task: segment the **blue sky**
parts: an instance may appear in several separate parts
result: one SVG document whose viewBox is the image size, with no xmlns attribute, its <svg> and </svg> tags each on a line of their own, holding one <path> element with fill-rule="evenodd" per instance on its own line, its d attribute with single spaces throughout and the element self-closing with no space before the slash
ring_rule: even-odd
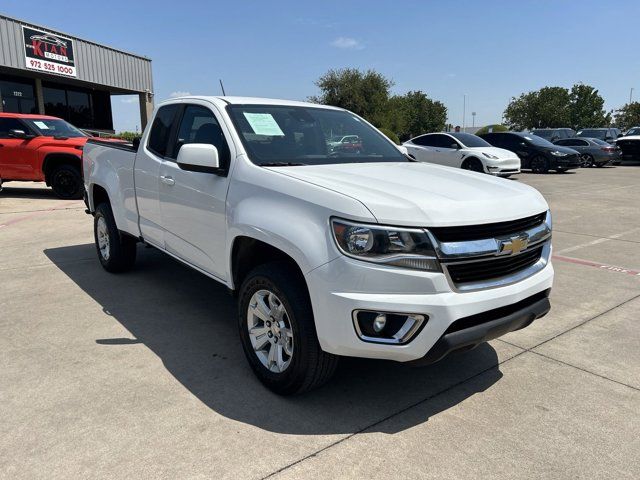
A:
<svg viewBox="0 0 640 480">
<path fill-rule="evenodd" d="M 353 67 L 376 70 L 395 81 L 394 94 L 419 89 L 448 106 L 450 123 L 462 124 L 463 95 L 467 94 L 467 126 L 472 123 L 470 112 L 476 111 L 476 125 L 499 122 L 510 97 L 547 85 L 570 86 L 578 81 L 598 87 L 610 110 L 628 102 L 630 89 L 635 87 L 634 98 L 640 100 L 640 63 L 638 59 L 640 2 L 636 1 L 434 1 L 275 1 L 120 1 L 100 2 L 67 0 L 63 2 L 4 0 L 0 8 L 2 13 L 150 57 L 153 61 L 154 89 L 158 101 L 177 93 L 220 94 L 218 79 L 222 77 L 228 94 L 303 99 L 318 92 L 313 82 L 330 68 Z M 115 129 L 132 129 L 139 123 L 138 106 L 130 98 L 113 98 Z"/>
</svg>

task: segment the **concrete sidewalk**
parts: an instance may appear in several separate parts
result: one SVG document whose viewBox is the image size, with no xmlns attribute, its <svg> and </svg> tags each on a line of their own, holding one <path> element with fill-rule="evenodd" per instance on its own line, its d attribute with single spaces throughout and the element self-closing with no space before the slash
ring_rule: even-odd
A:
<svg viewBox="0 0 640 480">
<path fill-rule="evenodd" d="M 99 265 L 93 244 L 92 221 L 81 202 L 60 202 L 42 184 L 8 183 L 0 194 L 0 446 L 0 478 L 220 478 L 241 479 L 280 478 L 640 478 L 640 284 L 640 248 L 640 168 L 627 166 L 545 175 L 521 174 L 514 180 L 536 186 L 550 202 L 554 216 L 555 281 L 551 313 L 528 328 L 423 369 L 387 362 L 345 359 L 331 384 L 301 397 L 282 398 L 268 392 L 255 379 L 244 358 L 237 334 L 235 303 L 222 286 L 151 249 L 140 246 L 136 270 L 123 275 L 108 275 Z"/>
</svg>

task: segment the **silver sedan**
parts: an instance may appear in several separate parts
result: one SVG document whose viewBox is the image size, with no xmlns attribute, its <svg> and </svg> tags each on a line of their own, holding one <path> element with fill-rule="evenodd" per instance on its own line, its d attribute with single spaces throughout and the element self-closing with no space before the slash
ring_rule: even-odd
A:
<svg viewBox="0 0 640 480">
<path fill-rule="evenodd" d="M 590 166 L 602 167 L 610 163 L 615 164 L 620 163 L 621 157 L 620 149 L 602 140 L 595 138 L 581 137 L 579 138 L 573 138 L 556 140 L 553 144 L 569 147 L 579 152 L 583 167 L 592 167 Z"/>
</svg>

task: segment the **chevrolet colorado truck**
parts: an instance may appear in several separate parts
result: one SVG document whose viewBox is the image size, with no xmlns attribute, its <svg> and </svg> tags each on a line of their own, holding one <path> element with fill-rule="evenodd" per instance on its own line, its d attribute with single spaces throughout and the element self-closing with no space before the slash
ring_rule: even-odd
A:
<svg viewBox="0 0 640 480">
<path fill-rule="evenodd" d="M 529 324 L 548 313 L 553 274 L 551 262 L 551 216 L 546 202 L 536 189 L 512 181 L 468 171 L 414 161 L 360 116 L 339 108 L 299 102 L 251 98 L 191 96 L 160 103 L 138 146 L 124 146 L 89 139 L 82 154 L 88 213 L 92 213 L 98 259 L 108 272 L 122 272 L 134 266 L 137 242 L 145 243 L 227 286 L 237 298 L 239 338 L 251 368 L 265 385 L 280 394 L 295 394 L 319 386 L 331 377 L 340 355 L 384 359 L 415 364 L 430 364 L 457 350 L 464 350 Z M 362 145 L 358 152 L 331 149 L 329 139 L 336 135 L 357 135 Z"/>
<path fill-rule="evenodd" d="M 47 186 L 51 187 L 57 196 L 64 199 L 83 198 L 83 182 L 81 176 L 81 163 L 82 149 L 89 137 L 62 119 L 49 116 L 25 114 L 0 113 L 0 189 L 4 181 L 45 181 Z"/>
</svg>

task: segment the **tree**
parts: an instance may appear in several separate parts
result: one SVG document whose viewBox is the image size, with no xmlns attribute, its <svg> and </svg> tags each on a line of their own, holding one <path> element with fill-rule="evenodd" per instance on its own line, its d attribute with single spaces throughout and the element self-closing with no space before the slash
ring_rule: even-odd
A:
<svg viewBox="0 0 640 480">
<path fill-rule="evenodd" d="M 438 131 L 442 131 L 444 129 L 447 117 L 447 107 L 442 103 L 431 99 L 424 93 L 420 91 L 410 91 L 406 94 L 401 96 L 394 96 L 389 100 L 385 126 L 398 133 L 399 138 L 404 140 L 423 133 Z"/>
<path fill-rule="evenodd" d="M 587 127 L 607 127 L 611 122 L 611 115 L 604 110 L 604 100 L 596 89 L 590 85 L 580 84 L 575 84 L 570 91 L 570 126 L 575 129 Z"/>
<path fill-rule="evenodd" d="M 336 106 L 347 109 L 361 116 L 377 126 L 381 126 L 385 119 L 390 89 L 393 85 L 393 81 L 372 70 L 362 72 L 356 69 L 348 68 L 336 70 L 332 69 L 320 77 L 314 84 L 322 91 L 319 96 L 309 97 L 312 102 Z"/>
<path fill-rule="evenodd" d="M 536 128 L 548 128 L 565 127 L 570 124 L 570 95 L 568 89 L 561 87 L 545 87 L 540 90 L 521 94 L 519 98 L 512 98 L 504 113 L 504 118 L 507 125 L 513 129 L 520 130 Z"/>
<path fill-rule="evenodd" d="M 495 132 L 502 132 L 509 131 L 509 128 L 503 125 L 499 124 L 491 124 L 493 125 L 488 125 L 480 128 L 475 134 L 477 135 L 481 135 L 486 133 Z"/>
<path fill-rule="evenodd" d="M 633 102 L 626 104 L 618 110 L 616 112 L 615 116 L 615 120 L 616 126 L 624 130 L 628 129 L 635 126 L 640 126 L 640 102 Z"/>
</svg>

